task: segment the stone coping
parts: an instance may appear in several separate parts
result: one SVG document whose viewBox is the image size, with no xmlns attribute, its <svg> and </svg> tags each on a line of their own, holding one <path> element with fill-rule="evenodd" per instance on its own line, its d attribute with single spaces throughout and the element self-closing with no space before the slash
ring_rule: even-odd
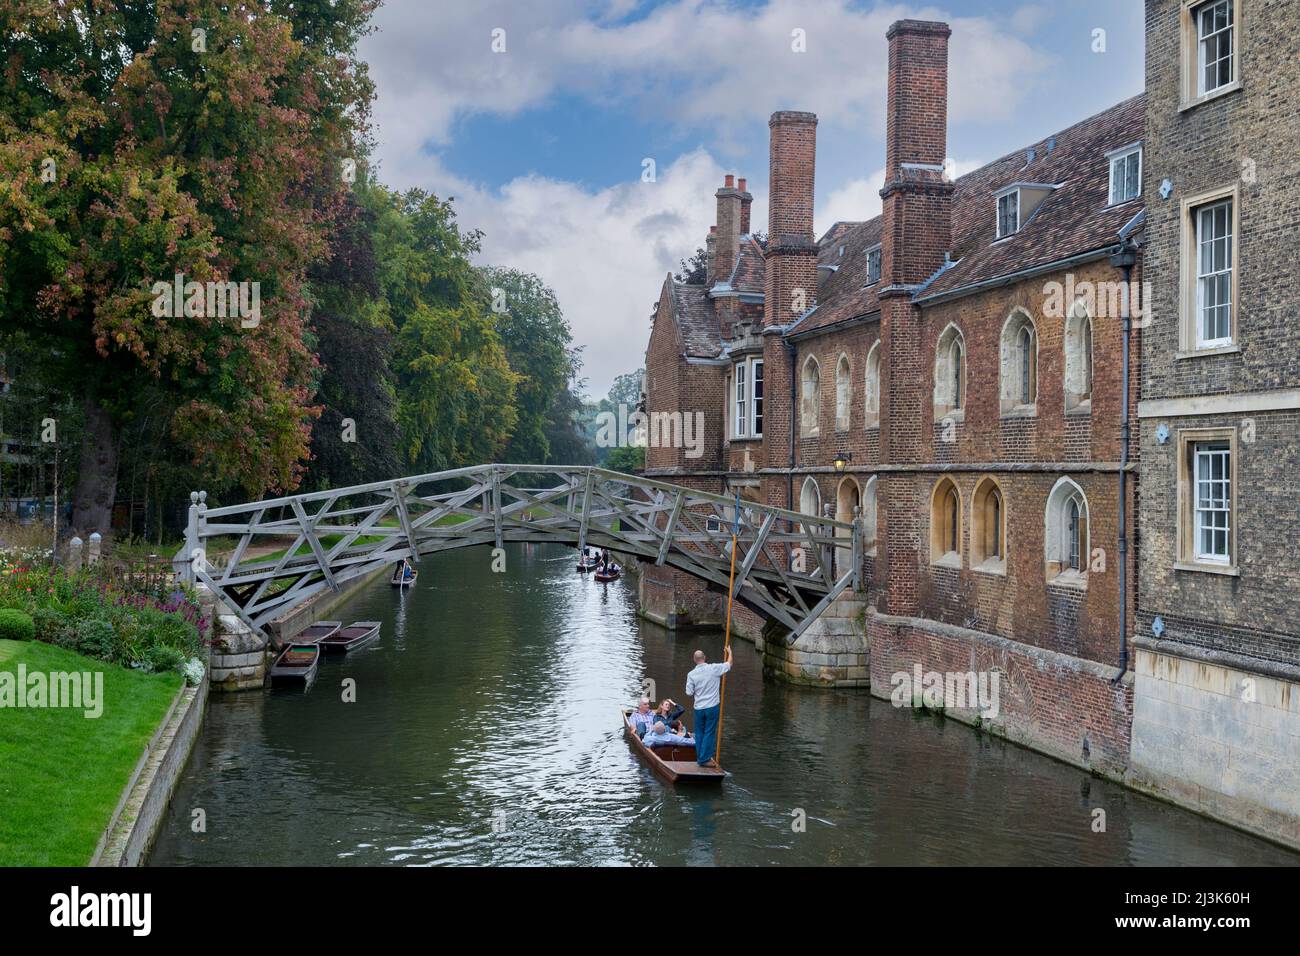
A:
<svg viewBox="0 0 1300 956">
<path fill-rule="evenodd" d="M 1300 666 L 1244 655 L 1230 651 L 1214 649 L 1177 641 L 1166 640 L 1140 635 L 1133 638 L 1132 645 L 1141 649 L 1194 661 L 1221 666 L 1248 673 L 1258 674 L 1300 685 Z"/>
<path fill-rule="evenodd" d="M 208 677 L 206 672 L 203 681 L 194 688 L 184 683 L 178 691 L 166 715 L 147 744 L 91 857 L 88 866 L 140 866 L 154 842 L 172 795 L 202 724 L 208 692 Z"/>
</svg>

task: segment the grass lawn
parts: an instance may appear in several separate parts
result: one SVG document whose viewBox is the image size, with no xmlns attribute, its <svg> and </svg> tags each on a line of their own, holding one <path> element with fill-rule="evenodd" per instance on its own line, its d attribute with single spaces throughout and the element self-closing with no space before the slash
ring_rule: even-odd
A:
<svg viewBox="0 0 1300 956">
<path fill-rule="evenodd" d="M 88 863 L 98 841 L 145 746 L 165 714 L 182 682 L 180 673 L 144 674 L 45 644 L 0 640 L 0 670 L 17 674 L 20 662 L 31 672 L 104 672 L 102 715 L 90 720 L 81 708 L 0 709 L 0 866 L 83 866 Z"/>
</svg>

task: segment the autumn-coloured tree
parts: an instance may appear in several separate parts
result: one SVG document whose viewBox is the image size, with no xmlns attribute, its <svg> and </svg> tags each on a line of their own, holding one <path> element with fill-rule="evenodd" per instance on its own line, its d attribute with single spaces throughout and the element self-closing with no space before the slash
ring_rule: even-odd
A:
<svg viewBox="0 0 1300 956">
<path fill-rule="evenodd" d="M 163 393 L 172 407 L 170 436 L 214 481 L 238 484 L 249 494 L 295 488 L 308 450 L 316 360 L 306 343 L 308 267 L 329 255 L 327 240 L 349 187 L 348 162 L 363 151 L 372 86 L 354 48 L 378 0 L 272 0 L 230 4 L 212 0 L 7 0 L 0 13 L 0 328 L 21 331 L 45 353 L 62 386 L 80 394 L 85 418 L 73 523 L 78 529 L 107 531 L 116 487 L 119 431 L 140 392 Z M 260 315 L 214 315 L 211 302 L 187 300 L 181 315 L 160 315 L 155 284 L 178 276 L 189 282 L 260 283 Z"/>
</svg>

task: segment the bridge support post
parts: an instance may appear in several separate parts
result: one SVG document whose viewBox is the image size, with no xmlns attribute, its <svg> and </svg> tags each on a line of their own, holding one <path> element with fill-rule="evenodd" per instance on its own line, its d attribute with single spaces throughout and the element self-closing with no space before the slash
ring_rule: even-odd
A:
<svg viewBox="0 0 1300 956">
<path fill-rule="evenodd" d="M 787 643 L 788 633 L 784 628 L 768 626 L 760 646 L 765 674 L 790 683 L 830 688 L 868 688 L 870 681 L 870 643 L 866 627 L 866 596 L 849 588 L 831 602 L 792 644 Z"/>
</svg>

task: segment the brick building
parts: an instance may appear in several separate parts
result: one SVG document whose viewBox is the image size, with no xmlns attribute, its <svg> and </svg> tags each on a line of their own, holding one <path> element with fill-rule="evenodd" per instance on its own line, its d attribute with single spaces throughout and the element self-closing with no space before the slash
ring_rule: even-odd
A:
<svg viewBox="0 0 1300 956">
<path fill-rule="evenodd" d="M 1148 209 L 1145 263 L 1152 285 L 1152 319 L 1143 331 L 1139 599 L 1132 775 L 1136 782 L 1223 818 L 1300 844 L 1300 560 L 1295 552 L 1300 523 L 1296 492 L 1300 467 L 1300 326 L 1296 323 L 1295 250 L 1300 240 L 1300 128 L 1293 105 L 1300 101 L 1300 60 L 1295 39 L 1300 0 L 1186 2 L 1147 0 L 1146 17 L 1148 95 L 1143 177 Z"/>
<path fill-rule="evenodd" d="M 749 234 L 745 180 L 719 188 L 708 275 L 701 285 L 665 281 L 647 351 L 647 411 L 703 413 L 708 441 L 699 459 L 668 447 L 647 449 L 647 475 L 813 514 L 861 520 L 867 540 L 858 609 L 838 631 L 805 634 L 790 648 L 751 614 L 743 618 L 773 673 L 815 684 L 862 685 L 887 698 L 900 672 L 997 672 L 1002 700 L 992 730 L 1079 765 L 1123 778 L 1132 752 L 1135 670 L 1156 668 L 1151 621 L 1161 615 L 1166 638 L 1256 655 L 1255 675 L 1295 662 L 1296 561 L 1287 561 L 1297 522 L 1287 467 L 1297 456 L 1297 328 L 1284 319 L 1295 294 L 1280 288 L 1300 214 L 1294 136 L 1276 136 L 1277 119 L 1298 92 L 1294 49 L 1237 46 L 1246 89 L 1182 95 L 1205 39 L 1193 31 L 1211 3 L 1148 0 L 1148 91 L 954 180 L 945 173 L 948 25 L 904 19 L 888 30 L 887 146 L 881 216 L 836 224 L 817 240 L 812 229 L 817 117 L 781 111 L 770 118 L 769 225 L 765 239 Z M 1260 492 L 1239 520 L 1257 536 L 1249 546 L 1230 530 L 1232 565 L 1182 571 L 1180 465 L 1226 442 L 1233 448 L 1230 466 L 1243 488 L 1247 467 Z M 1189 359 L 1173 319 L 1189 275 L 1187 223 L 1226 196 L 1234 203 L 1226 221 L 1218 204 L 1208 225 L 1228 231 L 1257 265 L 1215 285 L 1232 288 L 1231 336 Z M 675 626 L 718 621 L 722 599 L 683 575 L 647 566 L 641 583 L 644 613 Z M 1300 0 L 1282 0 L 1250 24 L 1252 42 L 1269 45 Z M 1243 454 L 1231 433 L 1246 409 L 1255 419 L 1258 455 Z M 1145 784 L 1184 802 L 1171 770 Z M 1235 182 L 1245 154 L 1257 160 L 1258 183 Z M 1155 430 L 1175 417 L 1186 438 L 1160 442 Z M 1168 199 L 1160 187 L 1166 176 L 1177 182 Z"/>
</svg>

